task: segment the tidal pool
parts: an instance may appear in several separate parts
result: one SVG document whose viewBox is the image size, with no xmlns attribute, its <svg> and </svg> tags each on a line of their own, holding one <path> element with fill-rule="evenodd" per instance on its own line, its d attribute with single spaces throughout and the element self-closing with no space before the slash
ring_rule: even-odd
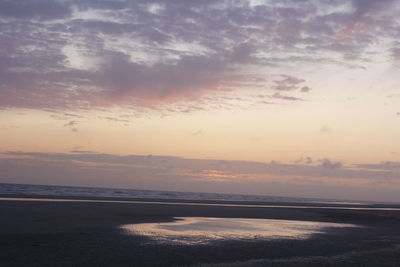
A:
<svg viewBox="0 0 400 267">
<path fill-rule="evenodd" d="M 172 222 L 150 223 L 132 224 L 122 225 L 121 227 L 127 234 L 139 235 L 148 237 L 149 242 L 153 242 L 167 244 L 181 244 L 186 245 L 207 244 L 215 241 L 234 240 L 241 240 L 245 241 L 258 240 L 287 239 L 305 239 L 310 237 L 311 235 L 326 232 L 328 228 L 356 227 L 356 225 L 350 224 L 285 220 L 263 219 L 227 218 L 198 217 L 178 217 Z"/>
</svg>

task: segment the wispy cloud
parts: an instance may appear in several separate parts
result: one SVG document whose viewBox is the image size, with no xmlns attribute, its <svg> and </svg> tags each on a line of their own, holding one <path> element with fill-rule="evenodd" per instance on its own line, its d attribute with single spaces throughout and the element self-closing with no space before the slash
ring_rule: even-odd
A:
<svg viewBox="0 0 400 267">
<path fill-rule="evenodd" d="M 64 124 L 64 127 L 70 128 L 71 130 L 71 131 L 75 132 L 79 131 L 78 130 L 76 127 L 78 123 L 78 121 L 69 121 L 69 122 Z"/>
<path fill-rule="evenodd" d="M 270 96 L 272 98 L 284 100 L 295 101 L 303 101 L 305 100 L 297 97 L 284 95 L 283 95 L 279 93 L 274 93 L 274 94 Z"/>
<path fill-rule="evenodd" d="M 300 90 L 303 92 L 308 92 L 310 89 L 306 86 L 300 86 L 306 81 L 303 79 L 299 79 L 295 77 L 287 75 L 282 75 L 282 79 L 278 80 L 275 81 L 275 86 L 272 88 L 279 91 L 291 91 Z"/>
</svg>

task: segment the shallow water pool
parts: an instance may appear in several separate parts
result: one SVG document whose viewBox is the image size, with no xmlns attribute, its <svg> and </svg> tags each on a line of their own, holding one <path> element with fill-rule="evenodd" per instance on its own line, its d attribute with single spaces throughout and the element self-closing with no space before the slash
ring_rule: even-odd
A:
<svg viewBox="0 0 400 267">
<path fill-rule="evenodd" d="M 188 245 L 205 244 L 217 241 L 230 240 L 241 240 L 245 241 L 258 240 L 287 239 L 305 239 L 314 234 L 323 233 L 332 228 L 355 227 L 357 225 L 349 224 L 286 220 L 262 219 L 226 218 L 198 217 L 178 217 L 172 222 L 129 224 L 121 226 L 124 231 L 129 234 L 146 236 L 150 242 L 170 244 L 181 244 Z"/>
</svg>

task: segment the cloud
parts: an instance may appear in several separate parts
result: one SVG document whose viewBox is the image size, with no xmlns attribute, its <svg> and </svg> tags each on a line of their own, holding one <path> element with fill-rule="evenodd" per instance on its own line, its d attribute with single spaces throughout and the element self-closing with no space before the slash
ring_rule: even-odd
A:
<svg viewBox="0 0 400 267">
<path fill-rule="evenodd" d="M 362 67 L 365 57 L 379 40 L 398 40 L 394 30 L 397 16 L 391 10 L 392 1 L 352 1 L 350 5 L 343 0 L 303 2 L 301 6 L 294 0 L 274 4 L 224 0 L 217 3 L 210 1 L 192 1 L 188 4 L 180 1 L 75 1 L 24 0 L 20 1 L 1 1 L 0 6 L 2 21 L 0 36 L 0 108 L 69 109 L 83 109 L 121 105 L 135 107 L 173 103 L 211 96 L 216 92 L 225 93 L 234 90 L 258 90 L 268 88 L 289 93 L 297 90 L 303 92 L 311 91 L 303 78 L 284 74 L 278 81 L 264 74 L 288 68 L 298 68 L 306 62 L 324 66 L 334 64 L 350 67 L 355 65 Z M 339 34 L 343 37 L 339 40 L 331 37 Z M 363 18 L 361 26 L 353 26 Z"/>
<path fill-rule="evenodd" d="M 380 179 L 379 175 L 386 175 L 389 173 L 356 171 L 344 166 L 342 162 L 334 162 L 326 158 L 318 161 L 314 161 L 309 157 L 302 158 L 300 162 L 306 165 L 292 164 L 287 164 L 274 161 L 268 163 L 245 161 L 212 160 L 200 159 L 190 159 L 178 157 L 149 155 L 128 155 L 124 156 L 91 152 L 84 152 L 74 151 L 74 153 L 46 153 L 9 151 L 2 154 L 15 159 L 27 158 L 45 161 L 78 162 L 91 165 L 96 164 L 100 167 L 108 166 L 118 168 L 122 166 L 130 167 L 139 166 L 145 168 L 163 169 L 168 166 L 170 170 L 179 172 L 185 170 L 190 172 L 194 170 L 198 171 L 211 169 L 234 174 L 256 175 L 267 174 L 283 176 L 289 176 L 324 177 L 324 176 L 333 178 L 346 177 L 349 179 L 354 178 L 361 178 Z M 384 166 L 398 166 L 394 163 L 386 162 Z M 370 165 L 358 165 L 359 168 L 363 167 L 365 168 Z M 310 164 L 320 162 L 319 166 L 315 164 Z M 393 173 L 393 178 L 398 178 Z"/>
<path fill-rule="evenodd" d="M 154 66 L 150 67 L 135 63 L 130 62 L 127 56 L 121 55 L 119 56 L 114 56 L 110 59 L 97 78 L 98 84 L 106 88 L 105 95 L 112 101 L 123 101 L 130 97 L 137 98 L 144 101 L 159 101 L 173 99 L 180 96 L 190 97 L 199 93 L 199 91 L 210 90 L 219 82 L 221 73 L 226 69 L 227 61 L 223 58 L 191 56 L 183 56 L 173 65 L 160 63 Z"/>
<path fill-rule="evenodd" d="M 396 171 L 400 171 L 400 162 L 384 161 L 383 162 L 375 164 L 356 164 L 355 166 L 358 168 L 374 170 L 379 170 Z"/>
<path fill-rule="evenodd" d="M 327 197 L 334 198 L 339 197 L 351 199 L 357 195 L 365 199 L 371 199 L 372 195 L 378 198 L 376 194 L 371 194 L 374 190 L 380 194 L 381 199 L 388 199 L 386 194 L 391 190 L 400 188 L 400 172 L 399 163 L 393 162 L 385 162 L 375 165 L 346 166 L 342 163 L 324 159 L 318 162 L 306 157 L 296 164 L 287 164 L 274 161 L 269 163 L 245 161 L 217 160 L 203 159 L 192 159 L 168 156 L 144 155 L 122 155 L 105 154 L 88 151 L 71 151 L 71 153 L 43 153 L 11 151 L 0 153 L 0 182 L 88 186 L 97 186 L 163 190 L 200 191 L 213 192 L 287 195 L 290 190 L 292 196 L 310 195 L 310 190 L 315 192 L 314 197 Z M 341 195 L 351 187 L 351 194 Z M 396 193 L 391 199 L 399 199 Z"/>
<path fill-rule="evenodd" d="M 400 60 L 400 47 L 397 46 L 400 46 L 400 44 L 397 44 L 396 46 L 392 48 L 392 56 L 395 61 L 396 61 Z"/>
<path fill-rule="evenodd" d="M 279 93 L 274 93 L 274 94 L 270 96 L 272 98 L 284 100 L 293 101 L 304 101 L 304 99 L 299 98 L 291 96 L 283 95 Z"/>
<path fill-rule="evenodd" d="M 83 150 L 71 150 L 68 152 L 73 153 L 85 154 L 92 153 L 97 153 L 93 151 Z"/>
<path fill-rule="evenodd" d="M 356 18 L 368 14 L 368 13 L 380 11 L 383 8 L 387 7 L 395 1 L 391 0 L 383 0 L 379 1 L 375 0 L 352 0 L 352 3 L 355 9 L 354 14 Z"/>
<path fill-rule="evenodd" d="M 340 162 L 333 162 L 328 159 L 323 159 L 321 164 L 320 166 L 327 169 L 338 169 L 342 167 L 342 163 Z"/>
<path fill-rule="evenodd" d="M 65 124 L 64 123 L 64 127 L 71 127 L 76 125 L 77 123 L 77 121 L 71 121 L 69 122 Z"/>
<path fill-rule="evenodd" d="M 295 161 L 296 164 L 311 164 L 313 163 L 313 159 L 310 157 L 305 157 L 301 156 L 298 160 Z"/>
<path fill-rule="evenodd" d="M 121 118 L 112 117 L 108 116 L 103 116 L 98 118 L 113 122 L 129 123 L 131 122 L 131 121 L 127 119 Z"/>
<path fill-rule="evenodd" d="M 69 121 L 69 122 L 64 124 L 64 127 L 66 127 L 70 129 L 70 130 L 74 132 L 78 132 L 78 129 L 76 127 L 79 122 L 77 121 Z"/>
<path fill-rule="evenodd" d="M 70 6 L 60 1 L 44 0 L 22 0 L 17 2 L 10 0 L 5 0 L 0 3 L 0 16 L 8 18 L 6 17 L 17 19 L 27 19 L 50 20 L 59 19 L 64 18 L 71 15 L 71 11 Z"/>
<path fill-rule="evenodd" d="M 304 83 L 306 81 L 303 79 L 299 79 L 293 76 L 286 75 L 282 75 L 283 78 L 274 82 L 276 85 L 272 88 L 279 91 L 292 91 L 299 90 L 299 89 L 304 92 L 303 89 L 303 88 L 307 88 L 304 90 L 308 91 L 310 89 L 309 88 L 304 86 L 301 88 L 300 89 L 300 84 Z"/>
</svg>

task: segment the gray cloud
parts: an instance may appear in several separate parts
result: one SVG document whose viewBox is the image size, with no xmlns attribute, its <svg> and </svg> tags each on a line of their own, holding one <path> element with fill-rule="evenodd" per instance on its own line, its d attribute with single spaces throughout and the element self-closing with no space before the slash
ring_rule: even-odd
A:
<svg viewBox="0 0 400 267">
<path fill-rule="evenodd" d="M 312 90 L 307 86 L 302 86 L 304 87 L 301 87 L 300 91 L 301 89 L 301 92 L 308 92 Z"/>
<path fill-rule="evenodd" d="M 383 162 L 376 164 L 359 164 L 355 165 L 356 167 L 364 169 L 379 170 L 398 171 L 400 171 L 400 162 L 384 161 Z"/>
<path fill-rule="evenodd" d="M 345 166 L 341 163 L 325 159 L 313 164 L 311 159 L 306 157 L 296 164 L 287 164 L 274 161 L 268 163 L 245 161 L 194 159 L 166 156 L 140 155 L 129 155 L 125 156 L 97 153 L 89 151 L 71 151 L 71 153 L 51 153 L 5 152 L 1 154 L 0 163 L 0 182 L 13 183 L 25 183 L 98 186 L 151 189 L 237 193 L 248 193 L 282 195 L 288 194 L 289 189 L 291 196 L 318 196 L 319 192 L 325 197 L 335 198 L 340 197 L 354 198 L 355 194 L 364 199 L 370 199 L 370 192 L 380 192 L 380 199 L 389 199 L 387 194 L 391 189 L 399 188 L 400 166 L 398 162 L 385 162 L 374 165 L 363 165 Z M 341 194 L 352 187 L 351 194 L 343 195 Z M 390 198 L 399 200 L 396 194 Z M 316 193 L 310 195 L 310 190 Z M 375 193 L 374 197 L 379 198 Z"/>
<path fill-rule="evenodd" d="M 390 177 L 395 180 L 399 178 L 396 174 L 388 172 L 377 172 L 372 170 L 358 171 L 346 167 L 340 162 L 334 162 L 327 158 L 316 161 L 317 165 L 309 165 L 314 162 L 310 157 L 303 158 L 301 162 L 305 165 L 293 164 L 286 164 L 275 161 L 268 163 L 245 161 L 238 161 L 195 159 L 167 156 L 143 155 L 132 155 L 122 156 L 110 154 L 104 154 L 92 152 L 82 152 L 76 151 L 72 154 L 64 153 L 49 153 L 23 152 L 9 151 L 1 154 L 13 157 L 17 160 L 21 157 L 45 161 L 78 162 L 91 165 L 95 163 L 99 164 L 99 168 L 106 166 L 112 169 L 117 169 L 124 165 L 127 167 L 140 166 L 146 168 L 157 168 L 162 169 L 167 166 L 172 167 L 175 172 L 181 170 L 207 170 L 211 169 L 221 171 L 237 174 L 269 174 L 289 176 L 295 176 L 318 177 L 345 178 L 349 179 L 354 178 L 381 179 L 384 177 Z M 377 166 L 394 166 L 398 167 L 398 163 L 392 162 L 385 162 Z M 366 169 L 372 166 L 374 170 L 376 165 L 356 165 L 357 167 Z"/>
<path fill-rule="evenodd" d="M 70 128 L 69 129 L 74 132 L 78 132 L 78 130 L 76 126 L 77 126 L 79 122 L 77 121 L 70 121 L 66 123 L 65 122 L 64 127 Z"/>
<path fill-rule="evenodd" d="M 301 156 L 298 160 L 295 161 L 296 164 L 311 164 L 313 163 L 313 159 L 310 157 L 305 157 Z"/>
<path fill-rule="evenodd" d="M 51 20 L 64 18 L 71 15 L 71 11 L 69 6 L 61 1 L 43 0 L 23 0 L 19 1 L 5 0 L 0 2 L 0 16 L 13 18 L 20 19 L 26 19 Z"/>
<path fill-rule="evenodd" d="M 272 88 L 279 91 L 290 91 L 299 90 L 303 91 L 303 88 L 307 88 L 309 87 L 304 87 L 300 88 L 300 84 L 304 83 L 306 81 L 303 79 L 299 79 L 295 77 L 287 75 L 283 75 L 282 79 L 275 81 L 275 83 L 276 85 Z"/>
<path fill-rule="evenodd" d="M 333 162 L 328 159 L 323 159 L 321 164 L 320 166 L 327 169 L 338 169 L 342 167 L 342 163 L 340 162 Z"/>
<path fill-rule="evenodd" d="M 96 153 L 96 152 L 85 150 L 71 150 L 68 152 L 73 153 L 85 154 L 90 153 Z"/>
<path fill-rule="evenodd" d="M 371 12 L 376 12 L 381 10 L 381 9 L 386 7 L 394 2 L 393 0 L 352 0 L 353 5 L 355 9 L 355 13 L 356 17 L 362 16 L 367 14 Z"/>
<path fill-rule="evenodd" d="M 259 70 L 267 71 L 306 62 L 316 64 L 337 64 L 349 67 L 361 67 L 368 54 L 366 53 L 379 39 L 396 40 L 396 17 L 391 10 L 394 1 L 353 0 L 349 6 L 347 1 L 340 0 L 326 1 L 304 1 L 300 6 L 296 0 L 283 1 L 278 5 L 265 3 L 254 6 L 253 2 L 224 0 L 217 4 L 212 1 L 122 1 L 82 1 L 70 0 L 62 1 L 35 0 L 31 1 L 1 1 L 0 6 L 0 108 L 14 107 L 44 109 L 69 109 L 116 105 L 144 106 L 154 104 L 192 99 L 219 91 L 261 88 L 269 88 L 290 93 L 296 90 L 307 93 L 310 89 L 302 78 L 286 75 L 277 81 L 266 79 Z M 286 96 L 281 100 L 299 100 L 292 96 Z M 354 23 L 361 23 L 363 31 L 358 30 Z M 397 57 L 397 50 L 393 48 L 393 59 Z M 336 6 L 343 6 L 342 10 L 332 8 Z M 232 76 L 241 77 L 235 81 Z"/>
</svg>

